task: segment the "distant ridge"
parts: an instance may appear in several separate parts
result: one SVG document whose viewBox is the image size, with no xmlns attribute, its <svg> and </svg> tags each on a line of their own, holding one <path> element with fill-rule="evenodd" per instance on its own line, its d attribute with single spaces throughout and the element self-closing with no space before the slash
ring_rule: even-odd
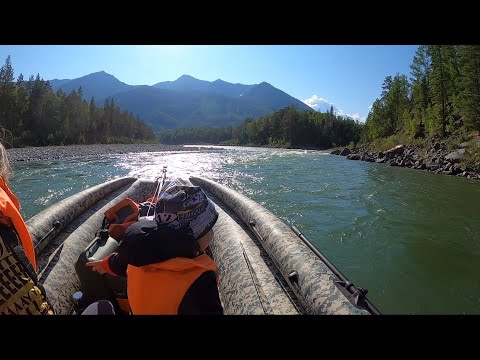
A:
<svg viewBox="0 0 480 360">
<path fill-rule="evenodd" d="M 97 104 L 102 104 L 105 99 L 117 93 L 129 90 L 135 88 L 134 86 L 126 84 L 120 81 L 112 75 L 109 74 L 104 71 L 99 72 L 93 73 L 76 79 L 68 80 L 57 80 L 55 79 L 50 81 L 52 88 L 56 91 L 61 88 L 63 92 L 69 93 L 73 90 L 79 90 L 77 89 L 82 86 L 83 96 L 88 102 L 93 95 Z"/>
<path fill-rule="evenodd" d="M 248 117 L 255 118 L 285 107 L 293 105 L 302 110 L 312 109 L 299 100 L 265 82 L 251 85 L 235 84 L 218 79 L 211 82 L 197 79 L 189 75 L 183 75 L 174 81 L 159 82 L 152 86 L 144 85 L 129 85 L 120 81 L 112 75 L 101 71 L 75 79 L 54 79 L 49 82 L 55 91 L 60 89 L 68 94 L 73 90 L 77 91 L 81 86 L 84 99 L 88 101 L 94 96 L 96 104 L 102 104 L 107 97 L 113 97 L 117 105 L 123 109 L 138 115 L 156 130 L 190 127 L 220 127 L 240 124 Z"/>
</svg>

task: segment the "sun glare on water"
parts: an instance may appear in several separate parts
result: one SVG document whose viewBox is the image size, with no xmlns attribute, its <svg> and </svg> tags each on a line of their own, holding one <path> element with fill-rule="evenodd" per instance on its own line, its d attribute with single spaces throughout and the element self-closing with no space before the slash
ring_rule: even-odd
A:
<svg viewBox="0 0 480 360">
<path fill-rule="evenodd" d="M 192 151 L 184 151 L 176 153 L 174 152 L 142 153 L 133 155 L 125 155 L 116 165 L 129 170 L 128 176 L 149 179 L 155 179 L 162 176 L 163 167 L 167 165 L 167 178 L 180 178 L 187 179 L 191 176 L 201 176 L 211 178 L 217 178 L 220 170 L 225 161 L 219 156 L 205 156 L 204 153 Z"/>
</svg>

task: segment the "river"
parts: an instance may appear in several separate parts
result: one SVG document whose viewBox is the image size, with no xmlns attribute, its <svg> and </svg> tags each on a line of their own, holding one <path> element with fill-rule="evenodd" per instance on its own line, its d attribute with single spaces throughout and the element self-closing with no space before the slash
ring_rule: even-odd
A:
<svg viewBox="0 0 480 360">
<path fill-rule="evenodd" d="M 103 181 L 127 175 L 139 177 L 152 178 L 160 176 L 163 165 L 167 167 L 169 177 L 203 176 L 227 185 L 255 200 L 289 224 L 293 224 L 356 285 L 369 290 L 368 297 L 384 314 L 480 314 L 480 182 L 449 176 L 367 162 L 352 161 L 320 151 L 232 147 L 205 147 L 201 150 L 170 152 L 117 154 L 103 158 L 89 157 L 60 160 L 15 163 L 11 186 L 22 204 L 22 216 L 28 218 L 57 201 Z"/>
</svg>

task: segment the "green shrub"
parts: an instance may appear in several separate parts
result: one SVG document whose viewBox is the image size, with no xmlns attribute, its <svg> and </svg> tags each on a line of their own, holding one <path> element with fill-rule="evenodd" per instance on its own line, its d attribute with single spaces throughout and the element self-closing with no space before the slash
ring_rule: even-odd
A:
<svg viewBox="0 0 480 360">
<path fill-rule="evenodd" d="M 425 146 L 426 142 L 426 139 L 420 138 L 414 138 L 413 135 L 408 135 L 402 132 L 399 132 L 386 138 L 382 138 L 374 140 L 371 144 L 372 144 L 375 151 L 384 151 L 392 148 L 398 145 L 403 144 L 413 146 L 413 145 L 418 146 Z"/>
<path fill-rule="evenodd" d="M 477 140 L 471 140 L 469 142 L 465 152 L 465 154 L 461 162 L 461 165 L 466 168 L 467 168 L 476 172 L 480 172 L 480 142 Z"/>
</svg>

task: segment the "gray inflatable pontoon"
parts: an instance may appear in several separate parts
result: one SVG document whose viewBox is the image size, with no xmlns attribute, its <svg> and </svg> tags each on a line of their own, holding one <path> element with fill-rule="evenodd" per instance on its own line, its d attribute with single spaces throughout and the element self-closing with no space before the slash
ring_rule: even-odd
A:
<svg viewBox="0 0 480 360">
<path fill-rule="evenodd" d="M 215 204 L 219 217 L 214 227 L 214 239 L 210 245 L 210 253 L 218 266 L 219 278 L 218 288 L 225 315 L 259 315 L 263 314 L 282 315 L 305 314 L 317 315 L 350 314 L 356 315 L 379 314 L 378 310 L 364 297 L 363 289 L 358 289 L 337 273 L 331 272 L 332 265 L 315 250 L 302 235 L 298 235 L 276 216 L 251 199 L 223 185 L 204 178 L 194 177 L 189 179 L 193 185 L 200 186 Z M 74 266 L 101 228 L 105 211 L 126 197 L 140 203 L 153 195 L 157 185 L 156 181 L 132 178 L 120 178 L 89 188 L 57 203 L 35 215 L 26 222 L 34 242 L 37 258 L 39 280 L 44 286 L 50 301 L 58 314 L 74 314 L 72 294 L 81 288 L 81 282 Z"/>
</svg>

